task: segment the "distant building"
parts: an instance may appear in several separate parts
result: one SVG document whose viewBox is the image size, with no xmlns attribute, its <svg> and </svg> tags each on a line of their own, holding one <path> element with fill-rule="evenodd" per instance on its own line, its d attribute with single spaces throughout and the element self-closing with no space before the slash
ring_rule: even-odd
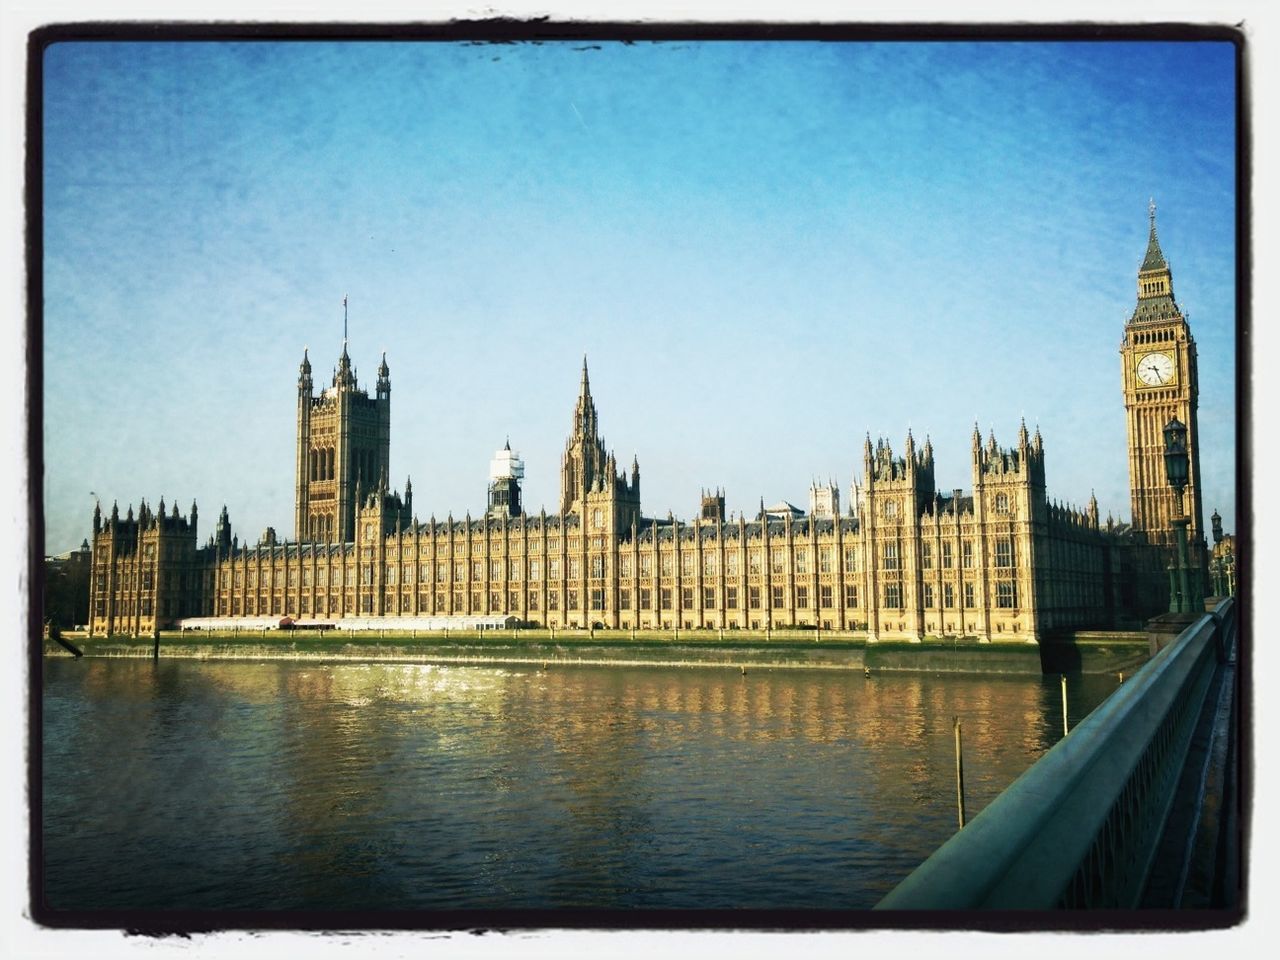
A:
<svg viewBox="0 0 1280 960">
<path fill-rule="evenodd" d="M 714 492 L 703 490 L 701 494 L 699 514 L 699 519 L 703 521 L 717 521 L 722 522 L 726 519 L 725 506 L 725 497 L 722 489 L 717 487 Z"/>
<path fill-rule="evenodd" d="M 79 549 L 45 558 L 44 597 L 43 609 L 46 620 L 61 629 L 69 629 L 88 623 L 89 601 L 89 590 L 92 554 L 87 539 Z"/>
<path fill-rule="evenodd" d="M 94 514 L 90 621 L 93 634 L 146 633 L 197 617 L 202 625 L 280 618 L 372 628 L 398 618 L 401 623 L 511 622 L 566 627 L 759 630 L 792 627 L 866 631 L 871 640 L 966 636 L 988 640 L 1037 641 L 1053 630 L 1129 624 L 1167 607 L 1168 587 L 1153 576 L 1168 560 L 1173 501 L 1163 478 L 1162 427 L 1175 414 L 1191 428 L 1193 474 L 1186 501 L 1200 540 L 1198 434 L 1195 430 L 1196 358 L 1187 323 L 1173 301 L 1170 274 L 1156 239 L 1153 210 L 1147 255 L 1139 272 L 1139 302 L 1122 341 L 1124 401 L 1128 417 L 1134 526 L 1100 521 L 1096 499 L 1079 509 L 1048 498 L 1044 440 L 1022 425 L 1011 447 L 972 432 L 968 491 L 937 486 L 931 441 L 918 447 L 910 431 L 900 456 L 885 439 L 865 438 L 861 470 L 852 483 L 849 514 L 841 517 L 835 484 L 810 487 L 810 514 L 785 501 L 761 509 L 755 521 L 725 519 L 724 491 L 703 492 L 697 517 L 690 522 L 642 516 L 638 459 L 623 471 L 601 438 L 585 360 L 561 466 L 559 513 L 526 515 L 519 500 L 524 465 L 508 445 L 491 461 L 486 510 L 481 518 L 418 519 L 408 481 L 403 496 L 388 488 L 390 372 L 383 356 L 373 398 L 360 388 L 344 342 L 331 386 L 315 396 L 305 351 L 299 379 L 295 540 L 280 543 L 272 530 L 251 547 L 234 537 L 225 505 L 211 537 L 198 546 L 196 506 L 185 516 L 141 503 L 137 512 Z"/>
<path fill-rule="evenodd" d="M 524 474 L 524 464 L 517 454 L 512 451 L 508 439 L 503 449 L 496 452 L 490 464 L 487 516 L 491 518 L 507 518 L 522 516 L 521 491 L 521 484 Z"/>
<path fill-rule="evenodd" d="M 839 490 L 834 481 L 829 481 L 825 484 L 819 484 L 816 480 L 811 483 L 809 495 L 809 515 L 819 519 L 830 519 L 840 516 L 840 499 Z"/>
<path fill-rule="evenodd" d="M 1213 541 L 1210 563 L 1210 588 L 1208 592 L 1210 596 L 1234 596 L 1236 592 L 1236 538 L 1230 534 L 1224 534 L 1220 515 L 1215 511 L 1211 518 Z"/>
</svg>

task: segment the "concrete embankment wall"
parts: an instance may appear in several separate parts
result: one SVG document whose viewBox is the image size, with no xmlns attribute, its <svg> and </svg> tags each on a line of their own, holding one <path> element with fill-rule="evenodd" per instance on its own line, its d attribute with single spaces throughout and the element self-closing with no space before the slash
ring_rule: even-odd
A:
<svg viewBox="0 0 1280 960">
<path fill-rule="evenodd" d="M 815 647 L 809 648 L 786 645 L 717 647 L 675 644 L 533 643 L 504 643 L 496 640 L 465 643 L 386 642 L 375 640 L 345 643 L 335 642 L 309 643 L 302 641 L 216 641 L 167 643 L 161 640 L 160 658 L 264 660 L 273 659 L 331 661 L 400 662 L 489 664 L 589 664 L 627 666 L 656 665 L 680 666 L 833 669 L 862 669 L 862 646 Z M 90 640 L 83 645 L 85 657 L 150 658 L 154 652 L 150 640 Z M 45 656 L 72 656 L 60 647 L 46 642 Z"/>
<path fill-rule="evenodd" d="M 1026 643 L 927 642 L 918 644 L 890 643 L 867 644 L 864 665 L 873 672 L 882 671 L 1028 675 L 1066 673 L 1105 674 L 1132 673 L 1150 658 L 1148 642 L 1143 633 L 1065 634 L 1038 644 Z"/>
<path fill-rule="evenodd" d="M 1028 675 L 1047 673 L 1131 673 L 1147 659 L 1146 639 L 1140 634 L 1096 634 L 1063 636 L 1042 644 L 925 641 L 921 643 L 866 643 L 860 640 L 814 641 L 719 641 L 632 640 L 591 638 L 515 640 L 509 637 L 407 639 L 327 637 L 306 639 L 279 636 L 261 637 L 193 638 L 189 634 L 160 639 L 160 657 L 202 659 L 421 662 L 487 664 L 542 664 L 655 665 L 748 668 L 867 669 L 874 672 L 912 672 Z M 152 640 L 122 638 L 77 640 L 86 657 L 152 657 Z M 67 650 L 46 641 L 45 656 L 72 656 Z"/>
<path fill-rule="evenodd" d="M 878 643 L 866 646 L 865 666 L 873 672 L 919 672 L 944 673 L 1039 675 L 1043 672 L 1038 645 L 1032 644 L 987 644 L 967 643 L 962 645 Z"/>
<path fill-rule="evenodd" d="M 1148 661 L 1151 655 L 1149 641 L 1145 632 L 1086 632 L 1082 631 L 1047 638 L 1040 647 L 1044 673 L 1123 673 L 1129 676 Z"/>
</svg>

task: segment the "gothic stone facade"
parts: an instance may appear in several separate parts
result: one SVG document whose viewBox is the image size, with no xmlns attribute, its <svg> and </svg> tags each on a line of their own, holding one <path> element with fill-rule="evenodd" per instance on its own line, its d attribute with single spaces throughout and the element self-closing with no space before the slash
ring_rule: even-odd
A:
<svg viewBox="0 0 1280 960">
<path fill-rule="evenodd" d="M 1173 504 L 1157 472 L 1157 431 L 1175 413 L 1192 428 L 1193 472 L 1187 505 L 1200 536 L 1194 343 L 1172 296 L 1170 273 L 1156 241 L 1153 212 L 1148 252 L 1139 274 L 1139 302 L 1122 347 L 1135 527 L 1100 522 L 1095 499 L 1082 510 L 1052 502 L 1046 494 L 1044 443 L 1023 425 L 1010 448 L 973 434 L 969 493 L 935 486 L 933 447 L 907 436 L 902 457 L 883 439 L 864 443 L 862 478 L 846 514 L 830 511 L 730 520 L 704 502 L 694 521 L 643 517 L 638 464 L 623 472 L 600 436 L 585 360 L 562 463 L 560 512 L 418 520 L 408 482 L 403 496 L 388 487 L 390 377 L 384 355 L 373 399 L 360 389 L 345 344 L 330 387 L 315 395 L 305 354 L 298 383 L 295 539 L 280 543 L 271 529 L 253 546 L 233 535 L 225 506 L 212 537 L 198 546 L 194 503 L 188 517 L 143 505 L 121 518 L 115 506 L 106 520 L 95 509 L 90 632 L 146 634 L 197 616 L 228 623 L 287 617 L 306 624 L 362 617 L 386 626 L 419 618 L 500 617 L 555 628 L 770 630 L 792 627 L 864 632 L 874 640 L 969 636 L 991 641 L 1039 641 L 1048 631 L 1119 625 L 1158 611 L 1167 598 L 1148 573 L 1162 563 Z"/>
<path fill-rule="evenodd" d="M 688 523 L 641 516 L 638 462 L 624 475 L 597 434 L 598 418 L 585 367 L 562 465 L 562 513 L 554 515 L 415 520 L 408 501 L 381 481 L 364 491 L 361 472 L 353 470 L 353 537 L 344 543 L 313 536 L 281 544 L 271 530 L 255 545 L 238 543 L 225 508 L 208 543 L 197 548 L 195 505 L 187 518 L 142 504 L 137 515 L 94 517 L 93 633 L 143 633 L 176 626 L 184 617 L 289 618 L 302 622 L 360 618 L 499 616 L 558 628 L 600 626 L 622 629 L 780 629 L 864 630 L 877 640 L 959 635 L 994 640 L 1036 641 L 1046 630 L 1109 622 L 1115 615 L 1121 538 L 1099 526 L 1096 503 L 1081 512 L 1050 503 L 1045 494 L 1043 440 L 1021 428 L 1016 445 L 1006 450 L 973 434 L 972 495 L 935 490 L 932 446 L 907 439 L 905 456 L 896 458 L 888 442 L 866 440 L 857 515 L 727 521 L 719 510 Z"/>
</svg>

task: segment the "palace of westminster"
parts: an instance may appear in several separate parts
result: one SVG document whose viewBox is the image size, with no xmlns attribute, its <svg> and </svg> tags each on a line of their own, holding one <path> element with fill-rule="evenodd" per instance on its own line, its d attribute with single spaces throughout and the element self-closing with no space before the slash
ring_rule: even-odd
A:
<svg viewBox="0 0 1280 960">
<path fill-rule="evenodd" d="M 1180 502 L 1165 478 L 1163 428 L 1174 416 L 1187 427 L 1191 472 L 1183 501 L 1196 569 L 1206 569 L 1198 452 L 1196 345 L 1173 295 L 1171 272 L 1157 240 L 1153 205 L 1147 251 L 1138 273 L 1137 306 L 1124 328 L 1121 348 L 1132 510 L 1131 524 L 1100 522 L 1095 498 L 1078 510 L 1047 499 L 1043 438 L 1022 426 L 1010 448 L 972 434 L 971 491 L 937 488 L 932 444 L 918 445 L 909 432 L 899 454 L 885 440 L 864 443 L 862 475 L 844 515 L 834 485 L 813 485 L 809 514 L 785 503 L 762 509 L 755 520 L 725 518 L 723 493 L 704 494 L 696 520 L 642 516 L 639 464 L 621 469 L 601 440 L 585 362 L 562 463 L 559 514 L 527 515 L 521 505 L 522 463 L 507 446 L 492 461 L 487 511 L 479 518 L 418 521 L 409 481 L 402 493 L 389 489 L 390 379 L 384 355 L 372 396 L 359 386 L 345 343 L 330 385 L 317 394 L 305 351 L 298 382 L 294 540 L 281 541 L 270 527 L 255 546 L 238 541 L 224 506 L 207 543 L 198 544 L 196 505 L 183 517 L 176 506 L 94 512 L 89 583 L 89 633 L 148 635 L 159 629 L 292 622 L 354 629 L 530 626 L 632 629 L 779 629 L 792 627 L 864 632 L 875 641 L 961 636 L 993 641 L 1037 641 L 1050 631 L 1132 625 L 1168 607 L 1168 564 Z"/>
</svg>

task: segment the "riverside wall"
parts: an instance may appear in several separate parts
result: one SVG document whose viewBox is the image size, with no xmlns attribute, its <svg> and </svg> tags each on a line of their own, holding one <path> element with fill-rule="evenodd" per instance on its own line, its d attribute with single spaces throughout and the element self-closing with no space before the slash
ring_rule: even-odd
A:
<svg viewBox="0 0 1280 960">
<path fill-rule="evenodd" d="M 158 654 L 163 659 L 407 662 L 538 666 L 573 665 L 865 670 L 871 672 L 910 672 L 1027 675 L 1046 673 L 1131 673 L 1149 657 L 1145 634 L 1066 635 L 1045 643 L 979 643 L 972 641 L 868 642 L 864 639 L 772 640 L 746 638 L 642 639 L 599 637 L 520 638 L 494 633 L 472 638 L 405 638 L 334 636 L 300 638 L 268 631 L 266 635 L 160 635 Z M 68 634 L 72 647 L 87 657 L 152 658 L 157 651 L 155 640 L 122 637 L 89 639 Z M 72 650 L 46 639 L 42 650 L 47 657 L 74 657 Z"/>
</svg>

